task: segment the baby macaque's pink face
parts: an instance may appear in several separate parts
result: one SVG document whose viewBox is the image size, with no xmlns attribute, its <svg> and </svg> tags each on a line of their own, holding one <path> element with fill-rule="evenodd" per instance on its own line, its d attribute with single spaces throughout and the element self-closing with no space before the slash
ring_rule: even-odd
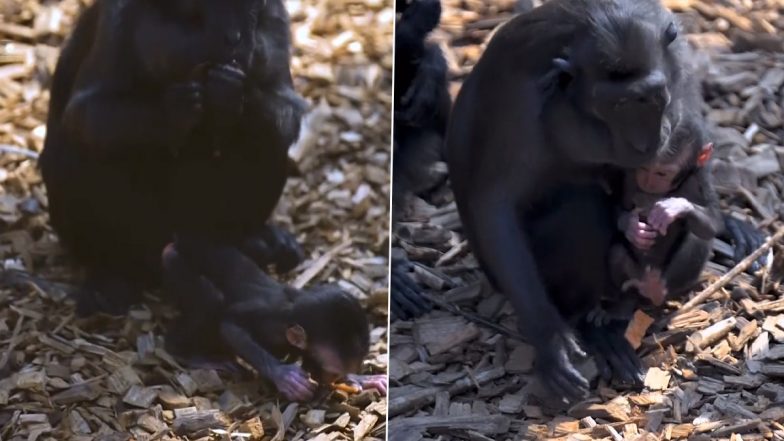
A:
<svg viewBox="0 0 784 441">
<path fill-rule="evenodd" d="M 635 177 L 637 185 L 643 192 L 651 194 L 666 194 L 672 190 L 674 180 L 680 171 L 678 164 L 654 163 L 654 164 L 638 168 L 635 172 Z"/>
</svg>

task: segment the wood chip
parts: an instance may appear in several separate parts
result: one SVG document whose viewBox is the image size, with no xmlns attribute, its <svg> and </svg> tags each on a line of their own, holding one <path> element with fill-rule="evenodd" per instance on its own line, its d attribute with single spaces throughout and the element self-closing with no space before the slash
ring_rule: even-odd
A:
<svg viewBox="0 0 784 441">
<path fill-rule="evenodd" d="M 197 385 L 197 390 L 203 393 L 208 393 L 222 390 L 225 386 L 215 370 L 194 370 L 196 371 L 191 371 L 190 376 Z"/>
<path fill-rule="evenodd" d="M 102 393 L 99 387 L 93 383 L 81 383 L 57 394 L 52 397 L 53 402 L 60 405 L 65 405 L 94 400 Z"/>
<path fill-rule="evenodd" d="M 687 339 L 686 350 L 689 352 L 695 352 L 709 345 L 714 343 L 725 336 L 735 327 L 736 323 L 735 317 L 730 317 L 716 323 L 705 329 L 696 332 Z"/>
<path fill-rule="evenodd" d="M 629 419 L 628 409 L 620 405 L 612 403 L 603 404 L 591 403 L 583 403 L 575 406 L 569 410 L 569 416 L 579 419 L 588 417 L 604 419 L 614 421 L 625 421 Z"/>
<path fill-rule="evenodd" d="M 450 350 L 455 347 L 459 347 L 479 336 L 479 330 L 473 323 L 469 323 L 465 320 L 458 317 L 452 318 L 441 318 L 420 320 L 415 325 L 413 331 L 414 337 L 418 343 L 424 345 L 428 350 L 431 355 L 437 355 Z"/>
<path fill-rule="evenodd" d="M 148 388 L 138 385 L 132 385 L 123 398 L 123 402 L 130 405 L 141 408 L 149 408 L 156 399 L 157 397 L 157 390 L 152 388 Z"/>
<path fill-rule="evenodd" d="M 644 385 L 648 388 L 654 390 L 665 390 L 669 386 L 671 375 L 669 372 L 655 367 L 648 369 L 644 381 Z"/>
<path fill-rule="evenodd" d="M 535 358 L 535 351 L 532 346 L 525 344 L 518 344 L 511 352 L 505 364 L 505 369 L 510 373 L 528 373 L 532 370 Z"/>
<path fill-rule="evenodd" d="M 508 431 L 510 426 L 510 419 L 500 415 L 491 415 L 487 416 L 477 415 L 466 415 L 468 416 L 444 417 L 419 417 L 399 418 L 390 422 L 390 433 L 394 433 L 396 430 L 406 428 L 409 430 L 418 428 L 432 430 L 444 429 L 453 430 L 470 430 L 478 432 L 485 435 L 490 435 L 504 433 Z"/>
<path fill-rule="evenodd" d="M 360 421 L 354 429 L 353 436 L 354 441 L 359 441 L 365 438 L 369 433 L 379 419 L 378 415 L 372 414 L 366 414 L 362 416 Z"/>
<path fill-rule="evenodd" d="M 116 394 L 121 395 L 125 394 L 131 386 L 137 385 L 141 385 L 142 383 L 141 379 L 136 371 L 130 366 L 123 366 L 123 367 L 113 372 L 107 379 L 107 384 L 109 389 Z"/>
<path fill-rule="evenodd" d="M 527 397 L 521 393 L 515 394 L 508 394 L 503 397 L 499 403 L 498 406 L 500 412 L 508 414 L 518 414 L 522 411 L 525 401 Z"/>
<path fill-rule="evenodd" d="M 229 424 L 229 419 L 218 410 L 206 410 L 189 413 L 179 416 L 173 422 L 173 429 L 176 434 L 188 436 L 194 438 L 204 436 L 208 433 L 208 429 L 225 429 Z"/>
<path fill-rule="evenodd" d="M 654 319 L 640 310 L 636 310 L 625 332 L 625 338 L 627 339 L 634 349 L 638 349 L 642 345 L 642 341 L 647 331 L 654 322 Z"/>
</svg>

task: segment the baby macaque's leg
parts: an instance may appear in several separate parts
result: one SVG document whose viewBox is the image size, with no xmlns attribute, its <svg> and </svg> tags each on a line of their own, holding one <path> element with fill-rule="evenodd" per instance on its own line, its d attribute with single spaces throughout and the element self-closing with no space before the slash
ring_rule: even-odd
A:
<svg viewBox="0 0 784 441">
<path fill-rule="evenodd" d="M 656 306 L 661 306 L 669 293 L 666 281 L 662 274 L 661 270 L 654 268 L 647 268 L 640 279 L 631 279 L 624 283 L 622 290 L 626 290 L 633 288 L 639 292 L 640 296 L 648 299 Z"/>
<path fill-rule="evenodd" d="M 610 302 L 605 302 L 601 303 L 588 313 L 587 320 L 597 326 L 605 325 L 614 320 L 626 320 L 630 318 L 637 304 L 637 300 L 636 296 L 631 296 L 625 293 L 629 286 L 636 286 L 637 280 L 640 276 L 641 272 L 637 264 L 629 253 L 627 248 L 622 244 L 616 244 L 611 247 L 609 254 L 609 265 L 612 282 L 614 288 L 620 288 L 621 293 L 621 297 Z"/>
<path fill-rule="evenodd" d="M 630 254 L 625 245 L 621 244 L 615 244 L 610 248 L 609 255 L 609 266 L 612 284 L 616 287 L 620 287 L 621 291 L 626 291 L 625 285 L 630 281 L 635 280 L 639 280 L 643 273 L 642 269 Z"/>
<path fill-rule="evenodd" d="M 678 296 L 682 295 L 690 291 L 697 283 L 704 267 L 709 258 L 712 247 L 712 240 L 703 240 L 689 233 L 684 239 L 663 271 L 662 279 L 667 289 L 667 294 Z"/>
</svg>

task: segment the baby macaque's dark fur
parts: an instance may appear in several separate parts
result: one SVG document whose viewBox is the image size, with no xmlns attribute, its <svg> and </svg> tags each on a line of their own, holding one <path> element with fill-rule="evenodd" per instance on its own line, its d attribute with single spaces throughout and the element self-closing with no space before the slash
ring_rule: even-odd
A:
<svg viewBox="0 0 784 441">
<path fill-rule="evenodd" d="M 319 382 L 322 376 L 322 361 L 312 348 L 319 347 L 332 351 L 347 369 L 358 369 L 369 350 L 369 326 L 364 310 L 356 299 L 335 285 L 326 285 L 303 291 L 277 282 L 261 271 L 256 263 L 234 248 L 185 239 L 168 246 L 163 255 L 164 277 L 168 291 L 173 295 L 181 310 L 180 319 L 172 325 L 167 336 L 167 347 L 176 355 L 192 358 L 219 359 L 237 355 L 244 359 L 265 378 L 272 381 L 280 390 L 295 389 L 310 376 Z M 307 349 L 296 348 L 287 339 L 287 328 L 300 325 L 307 337 Z M 301 358 L 307 373 L 297 366 L 280 361 L 287 357 Z"/>
<path fill-rule="evenodd" d="M 635 176 L 636 170 L 625 171 L 622 185 L 618 227 L 622 234 L 627 227 L 629 214 L 636 209 L 640 214 L 640 220 L 644 222 L 651 209 L 657 202 L 670 198 L 684 198 L 693 204 L 694 211 L 675 221 L 669 226 L 665 235 L 659 235 L 650 249 L 639 249 L 620 235 L 618 241 L 611 248 L 609 256 L 609 266 L 615 293 L 622 297 L 610 300 L 610 306 L 591 312 L 591 320 L 605 321 L 609 319 L 629 319 L 641 299 L 633 292 L 621 295 L 621 291 L 627 291 L 631 281 L 641 281 L 646 272 L 652 270 L 660 273 L 668 297 L 679 296 L 691 289 L 697 281 L 710 255 L 713 239 L 722 229 L 722 219 L 718 197 L 712 184 L 709 164 L 698 164 L 698 156 L 708 141 L 701 116 L 695 111 L 682 119 L 671 135 L 666 149 L 654 161 L 677 165 L 681 167 L 673 182 L 674 187 L 667 194 L 650 194 L 638 187 Z M 695 103 L 690 108 L 699 109 L 699 99 L 693 97 Z"/>
<path fill-rule="evenodd" d="M 393 192 L 393 221 L 398 221 L 405 208 L 404 202 L 411 195 L 426 191 L 433 183 L 428 174 L 430 167 L 437 161 L 443 158 L 443 143 L 451 101 L 447 86 L 447 65 L 443 54 L 437 44 L 425 40 L 439 23 L 441 12 L 440 0 L 397 0 L 396 5 L 400 17 L 397 23 L 395 37 L 394 135 Z M 421 295 L 421 291 L 408 272 L 409 263 L 402 259 L 394 259 L 392 263 L 391 292 L 391 313 L 393 319 L 410 319 L 428 311 L 432 305 Z"/>
<path fill-rule="evenodd" d="M 710 171 L 707 167 L 696 167 L 694 152 L 699 152 L 706 140 L 700 127 L 695 124 L 685 125 L 673 134 L 671 142 L 678 146 L 679 152 L 672 155 L 683 155 L 684 148 L 687 156 L 683 163 L 682 172 L 686 172 L 679 185 L 666 195 L 651 195 L 643 193 L 636 185 L 633 172 L 627 172 L 625 176 L 623 203 L 623 210 L 639 209 L 646 214 L 658 200 L 671 197 L 680 197 L 689 200 L 701 211 L 701 215 L 689 216 L 678 220 L 668 229 L 667 234 L 658 238 L 652 248 L 644 251 L 635 248 L 625 241 L 622 246 L 628 253 L 630 267 L 634 267 L 633 272 L 625 274 L 623 278 L 639 278 L 643 270 L 648 267 L 662 270 L 668 285 L 668 291 L 673 295 L 678 295 L 691 288 L 698 278 L 709 256 L 712 240 L 720 230 L 722 221 L 718 197 L 710 180 Z M 616 282 L 625 281 L 615 278 Z"/>
</svg>

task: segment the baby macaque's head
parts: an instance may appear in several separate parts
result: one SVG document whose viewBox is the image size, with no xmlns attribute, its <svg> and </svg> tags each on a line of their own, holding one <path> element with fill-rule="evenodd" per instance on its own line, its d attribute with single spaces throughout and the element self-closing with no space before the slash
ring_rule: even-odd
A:
<svg viewBox="0 0 784 441">
<path fill-rule="evenodd" d="M 713 143 L 704 141 L 704 132 L 701 127 L 694 124 L 682 124 L 671 136 L 668 148 L 658 155 L 652 163 L 638 168 L 634 171 L 636 184 L 641 191 L 649 194 L 664 195 L 676 189 L 694 170 L 705 166 L 710 159 L 713 149 Z"/>
<path fill-rule="evenodd" d="M 323 285 L 311 289 L 301 295 L 294 304 L 292 313 L 293 323 L 286 331 L 286 337 L 289 343 L 300 350 L 303 357 L 303 368 L 311 373 L 317 382 L 328 385 L 352 373 L 358 373 L 369 350 L 369 324 L 361 304 L 353 296 L 334 285 Z"/>
<path fill-rule="evenodd" d="M 674 182 L 682 167 L 676 163 L 657 162 L 652 164 L 635 169 L 635 179 L 638 187 L 645 193 L 661 195 L 666 194 L 675 187 Z"/>
</svg>

